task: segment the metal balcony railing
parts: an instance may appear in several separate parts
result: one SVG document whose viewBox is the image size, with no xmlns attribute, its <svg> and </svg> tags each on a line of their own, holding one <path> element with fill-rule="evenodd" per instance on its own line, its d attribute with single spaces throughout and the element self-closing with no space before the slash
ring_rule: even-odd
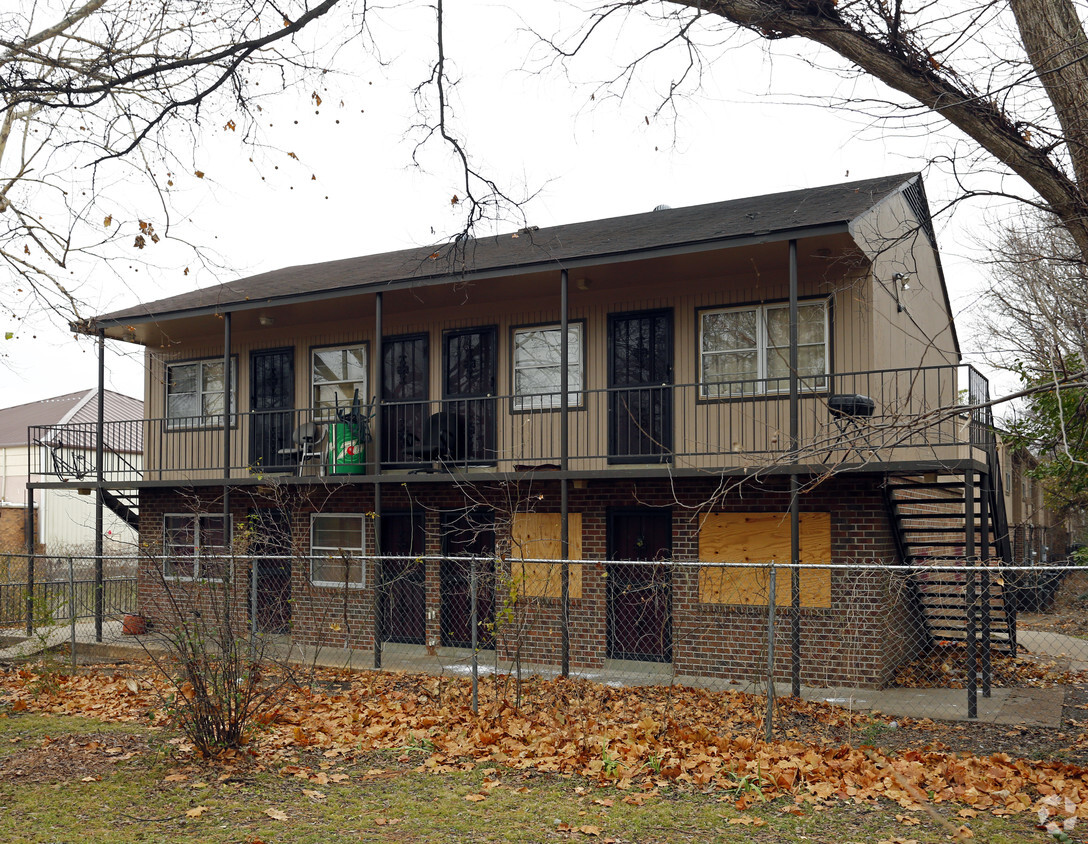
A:
<svg viewBox="0 0 1088 844">
<path fill-rule="evenodd" d="M 985 379 L 970 367 L 937 366 L 844 373 L 801 379 L 797 448 L 792 450 L 787 378 L 594 389 L 570 392 L 567 428 L 567 462 L 572 471 L 605 470 L 615 466 L 656 464 L 707 470 L 765 466 L 794 461 L 813 466 L 954 460 L 984 448 L 977 414 L 966 413 L 959 385 L 970 383 L 973 404 L 989 397 Z M 559 469 L 563 459 L 560 395 L 502 395 L 364 405 L 358 417 L 343 422 L 322 408 L 235 412 L 231 415 L 229 462 L 225 472 L 223 415 L 105 422 L 102 475 L 107 483 L 277 476 L 332 478 L 374 474 L 379 456 L 382 472 L 490 469 L 506 471 Z M 97 474 L 94 423 L 30 428 L 32 481 L 95 479 Z M 126 452 L 135 443 L 143 443 L 142 464 Z"/>
</svg>

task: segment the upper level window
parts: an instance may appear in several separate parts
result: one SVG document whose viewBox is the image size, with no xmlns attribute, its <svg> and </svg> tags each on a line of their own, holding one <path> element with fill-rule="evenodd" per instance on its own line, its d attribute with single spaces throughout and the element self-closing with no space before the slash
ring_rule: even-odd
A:
<svg viewBox="0 0 1088 844">
<path fill-rule="evenodd" d="M 342 408 L 351 405 L 357 388 L 361 402 L 367 402 L 367 348 L 364 343 L 348 346 L 313 349 L 311 371 L 313 408 L 319 417 L 327 418 L 332 416 L 338 404 Z"/>
<path fill-rule="evenodd" d="M 222 360 L 211 359 L 182 363 L 168 364 L 166 370 L 166 413 L 169 427 L 210 427 L 222 425 L 224 408 L 224 369 Z M 231 358 L 231 400 L 232 410 L 236 408 L 237 392 L 237 359 Z"/>
<path fill-rule="evenodd" d="M 757 393 L 775 393 L 789 390 L 789 309 L 787 305 L 769 305 L 743 308 L 705 310 L 700 313 L 701 396 L 708 398 L 720 398 Z M 828 314 L 826 301 L 798 305 L 798 371 L 803 389 L 826 389 L 828 385 L 829 360 L 828 343 Z"/>
<path fill-rule="evenodd" d="M 356 514 L 313 514 L 311 518 L 311 564 L 310 579 L 317 586 L 364 587 L 364 572 L 362 556 L 364 551 L 365 516 Z"/>
<path fill-rule="evenodd" d="M 173 579 L 199 579 L 222 580 L 225 574 L 229 551 L 223 515 L 167 514 L 164 518 L 164 576 Z"/>
<path fill-rule="evenodd" d="M 514 333 L 513 368 L 513 406 L 515 410 L 552 409 L 561 407 L 562 330 L 560 324 L 516 329 Z M 572 407 L 581 407 L 584 385 L 583 352 L 583 325 L 579 322 L 568 324 L 568 404 Z"/>
</svg>

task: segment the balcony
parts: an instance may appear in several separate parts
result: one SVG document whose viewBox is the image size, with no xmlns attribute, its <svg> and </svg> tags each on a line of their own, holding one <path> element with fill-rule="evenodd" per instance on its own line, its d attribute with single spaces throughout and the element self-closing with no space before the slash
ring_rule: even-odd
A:
<svg viewBox="0 0 1088 844">
<path fill-rule="evenodd" d="M 985 414 L 958 409 L 987 401 L 986 379 L 969 367 L 944 366 L 832 374 L 802 381 L 798 417 L 798 448 L 791 451 L 788 379 L 585 390 L 569 394 L 566 453 L 569 472 L 586 474 L 624 471 L 693 473 L 770 470 L 793 461 L 817 470 L 835 467 L 875 470 L 933 467 L 971 458 L 985 460 L 980 448 L 987 442 Z M 102 478 L 106 484 L 165 483 L 277 478 L 326 482 L 373 479 L 376 471 L 376 443 L 380 443 L 382 475 L 439 476 L 452 472 L 513 473 L 555 471 L 562 467 L 564 454 L 559 395 L 495 396 L 365 405 L 355 418 L 309 409 L 232 413 L 228 449 L 224 449 L 223 415 L 105 422 Z M 95 424 L 31 427 L 31 483 L 91 483 L 97 478 Z M 139 471 L 126 453 L 133 442 L 145 446 Z"/>
</svg>

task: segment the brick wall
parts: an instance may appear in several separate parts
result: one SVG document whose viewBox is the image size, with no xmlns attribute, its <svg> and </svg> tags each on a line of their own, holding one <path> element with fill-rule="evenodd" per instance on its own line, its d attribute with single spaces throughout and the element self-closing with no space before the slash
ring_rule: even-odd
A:
<svg viewBox="0 0 1088 844">
<path fill-rule="evenodd" d="M 570 656 L 573 669 L 600 668 L 606 659 L 608 567 L 607 515 L 610 509 L 652 508 L 672 512 L 672 559 L 683 562 L 697 562 L 699 517 L 707 512 L 785 512 L 788 508 L 787 478 L 771 478 L 722 492 L 713 479 L 591 480 L 570 484 L 569 507 L 583 516 L 582 594 L 570 604 Z M 804 608 L 801 613 L 802 678 L 805 683 L 880 685 L 888 681 L 897 665 L 917 650 L 916 618 L 892 571 L 831 572 L 831 606 L 825 609 Z M 700 604 L 697 566 L 673 567 L 670 577 L 672 659 L 678 675 L 696 674 L 744 681 L 765 675 L 767 608 Z M 485 506 L 494 510 L 500 558 L 512 511 L 559 512 L 559 485 L 553 479 L 500 483 L 483 476 L 469 488 L 433 482 L 383 487 L 383 510 L 421 513 L 426 526 L 426 645 L 438 646 L 442 639 L 441 563 L 443 514 Z M 832 563 L 894 563 L 895 551 L 879 475 L 850 475 L 830 479 L 804 494 L 801 510 L 831 513 Z M 364 588 L 324 588 L 311 585 L 307 561 L 298 559 L 291 572 L 290 607 L 293 641 L 302 644 L 372 648 L 374 625 L 374 561 L 368 561 Z M 509 565 L 500 559 L 495 576 L 480 587 L 493 590 L 500 617 L 496 645 L 503 662 L 517 654 L 527 663 L 559 663 L 561 640 L 561 609 L 559 599 L 537 598 L 508 605 Z M 374 509 L 373 488 L 366 484 L 231 493 L 236 523 L 254 507 L 279 506 L 289 511 L 295 551 L 308 549 L 311 512 L 367 513 Z M 162 520 L 165 512 L 219 512 L 221 506 L 214 494 L 145 489 L 141 496 L 141 541 L 152 554 L 161 550 Z M 778 680 L 788 680 L 790 663 L 789 608 L 779 608 L 776 628 Z M 148 567 L 141 571 L 140 600 L 145 613 L 161 612 L 161 579 Z M 367 548 L 373 548 L 373 519 L 367 519 Z M 789 590 L 789 571 L 781 571 L 779 588 Z M 244 615 L 243 595 L 237 605 Z"/>
</svg>

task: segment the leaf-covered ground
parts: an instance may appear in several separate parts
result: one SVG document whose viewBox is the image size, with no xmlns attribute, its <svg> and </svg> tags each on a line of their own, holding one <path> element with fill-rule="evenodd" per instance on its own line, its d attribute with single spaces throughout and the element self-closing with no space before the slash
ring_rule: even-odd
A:
<svg viewBox="0 0 1088 844">
<path fill-rule="evenodd" d="M 1088 817 L 1088 769 L 1057 757 L 1021 758 L 1001 752 L 984 755 L 953 751 L 947 742 L 952 728 L 926 721 L 897 723 L 824 705 L 788 700 L 778 701 L 776 741 L 763 742 L 764 701 L 744 694 L 669 687 L 611 688 L 580 681 L 529 681 L 522 687 L 519 706 L 513 681 L 481 684 L 479 716 L 470 711 L 468 681 L 394 673 L 322 674 L 310 686 L 285 690 L 277 709 L 265 716 L 247 752 L 234 761 L 316 791 L 361 777 L 365 780 L 428 774 L 450 777 L 474 772 L 484 777 L 463 803 L 484 803 L 501 787 L 535 777 L 568 778 L 585 789 L 609 791 L 612 802 L 637 807 L 683 794 L 702 795 L 743 814 L 764 805 L 805 812 L 836 805 L 891 806 L 906 818 L 928 817 L 965 824 L 983 815 L 1029 821 L 1040 811 Z M 91 717 L 103 722 L 169 727 L 169 714 L 152 673 L 142 665 L 116 672 L 42 677 L 27 667 L 0 675 L 0 714 L 14 720 L 29 713 Z M 1055 739 L 1078 758 L 1088 740 L 1074 720 Z M 93 750 L 120 765 L 131 746 L 93 738 Z M 0 770 L 0 780 L 30 776 L 33 760 L 16 758 Z M 208 779 L 197 759 L 190 769 L 174 773 L 176 783 Z M 181 761 L 193 755 L 183 739 L 173 738 L 170 751 Z M 956 826 L 944 832 L 969 837 L 973 831 Z M 389 764 L 358 769 L 377 756 Z M 102 774 L 89 763 L 87 778 Z M 1022 740 L 1021 730 L 1001 727 Z"/>
</svg>

